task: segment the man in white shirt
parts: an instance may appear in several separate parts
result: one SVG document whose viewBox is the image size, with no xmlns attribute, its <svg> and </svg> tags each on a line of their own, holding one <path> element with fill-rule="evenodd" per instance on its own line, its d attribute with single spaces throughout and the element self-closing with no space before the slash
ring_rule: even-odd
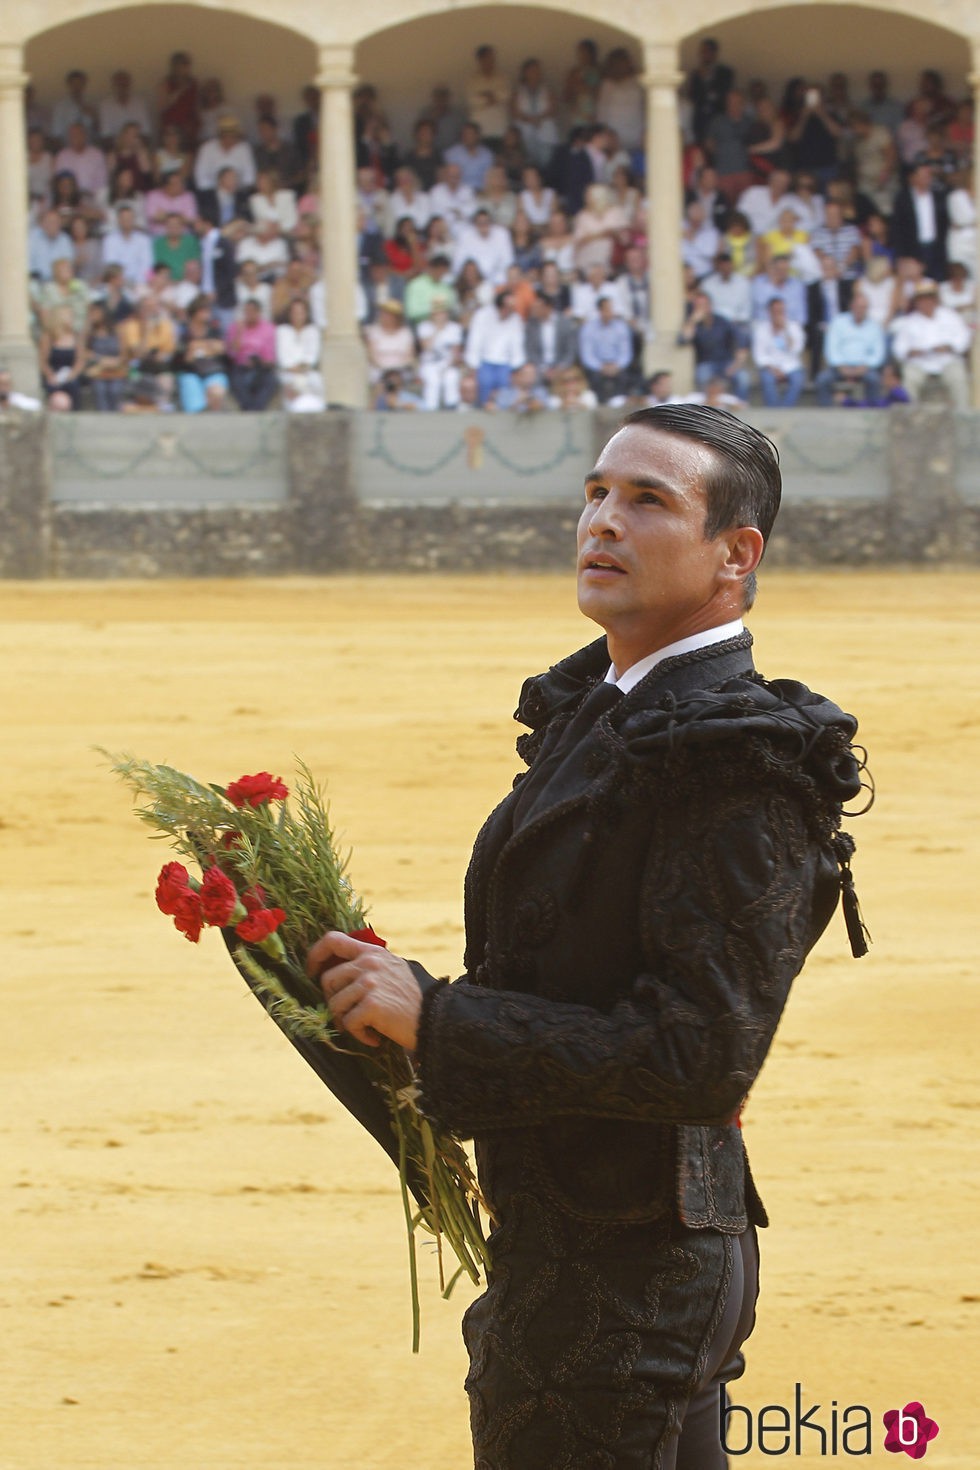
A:
<svg viewBox="0 0 980 1470">
<path fill-rule="evenodd" d="M 117 227 L 106 234 L 103 243 L 103 260 L 105 265 L 120 264 L 126 285 L 141 288 L 146 285 L 153 269 L 154 260 L 152 243 L 148 234 L 136 228 L 134 212 L 129 204 L 121 204 L 117 210 Z"/>
<path fill-rule="evenodd" d="M 927 382 L 937 379 L 946 386 L 955 409 L 969 408 L 969 389 L 964 358 L 970 346 L 970 331 L 958 312 L 939 304 L 937 283 L 925 277 L 918 284 L 910 312 L 896 319 L 893 328 L 892 353 L 902 366 L 904 384 L 913 402 L 918 400 Z"/>
<path fill-rule="evenodd" d="M 130 72 L 123 70 L 116 70 L 110 80 L 110 93 L 101 103 L 99 109 L 99 135 L 107 146 L 113 144 L 124 126 L 131 122 L 136 123 L 144 137 L 148 139 L 152 133 L 148 107 L 143 97 L 133 93 Z"/>
<path fill-rule="evenodd" d="M 742 346 L 748 345 L 752 315 L 752 298 L 751 287 L 748 277 L 734 271 L 732 256 L 724 251 L 716 255 L 714 263 L 715 269 L 699 283 L 699 289 L 709 296 L 714 313 L 725 318 L 736 328 Z"/>
<path fill-rule="evenodd" d="M 767 183 L 749 186 L 738 198 L 737 209 L 748 217 L 753 234 L 766 235 L 778 227 L 780 213 L 787 208 L 793 208 L 795 212 L 800 213 L 799 200 L 789 192 L 790 174 L 784 170 L 774 168 Z"/>
<path fill-rule="evenodd" d="M 284 239 L 279 235 L 276 223 L 271 220 L 263 220 L 257 226 L 254 234 L 245 238 L 237 249 L 236 258 L 240 265 L 250 260 L 256 264 L 262 280 L 271 281 L 285 270 L 289 260 L 288 248 Z"/>
<path fill-rule="evenodd" d="M 225 168 L 234 168 L 240 189 L 250 189 L 255 183 L 256 173 L 252 147 L 242 136 L 238 120 L 231 114 L 223 114 L 218 123 L 218 136 L 203 143 L 198 151 L 194 173 L 195 186 L 199 191 L 216 190 L 219 175 Z"/>
<path fill-rule="evenodd" d="M 432 216 L 432 208 L 428 194 L 420 189 L 418 178 L 410 167 L 401 167 L 396 170 L 393 189 L 387 201 L 385 209 L 384 230 L 386 237 L 391 238 L 395 235 L 398 224 L 403 218 L 411 219 L 419 233 L 424 231 Z"/>
<path fill-rule="evenodd" d="M 442 217 L 446 222 L 453 240 L 457 238 L 461 230 L 469 223 L 476 209 L 476 198 L 474 190 L 463 181 L 461 168 L 455 163 L 447 163 L 442 170 L 440 179 L 430 192 L 429 197 L 433 217 Z"/>
<path fill-rule="evenodd" d="M 803 355 L 805 338 L 803 330 L 799 323 L 788 319 L 785 302 L 776 296 L 769 303 L 767 320 L 756 322 L 753 329 L 752 356 L 759 373 L 760 385 L 766 407 L 795 407 L 804 384 Z"/>
<path fill-rule="evenodd" d="M 473 259 L 485 280 L 496 286 L 505 282 L 507 270 L 514 260 L 513 242 L 509 230 L 493 223 L 489 211 L 482 207 L 476 211 L 472 224 L 461 229 L 455 245 L 453 257 L 453 275 L 458 276 L 466 262 Z"/>
<path fill-rule="evenodd" d="M 494 392 L 509 385 L 511 372 L 525 362 L 524 321 L 514 308 L 513 296 L 507 291 L 499 291 L 493 304 L 480 308 L 472 318 L 467 336 L 464 354 L 465 363 L 477 372 L 479 405 L 483 407 Z"/>
</svg>

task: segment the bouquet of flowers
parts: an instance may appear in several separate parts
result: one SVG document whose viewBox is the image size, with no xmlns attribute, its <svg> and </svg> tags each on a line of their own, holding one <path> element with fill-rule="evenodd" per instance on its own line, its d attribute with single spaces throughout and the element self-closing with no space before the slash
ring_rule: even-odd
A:
<svg viewBox="0 0 980 1470">
<path fill-rule="evenodd" d="M 164 864 L 156 888 L 156 905 L 195 944 L 207 927 L 219 929 L 239 972 L 273 1018 L 334 1094 L 368 1129 L 398 1166 L 408 1237 L 413 1320 L 413 1352 L 419 1349 L 419 1306 L 415 1233 L 420 1228 L 435 1236 L 442 1293 L 447 1297 L 464 1271 L 475 1283 L 489 1260 L 479 1213 L 486 1207 L 462 1146 L 452 1135 L 433 1128 L 417 1107 L 418 1089 L 410 1055 L 387 1039 L 374 1049 L 336 1032 L 321 990 L 306 974 L 303 960 L 312 944 L 328 929 L 340 930 L 366 942 L 385 944 L 366 923 L 365 909 L 346 875 L 347 857 L 337 852 L 325 802 L 308 769 L 300 764 L 291 807 L 286 786 L 268 773 L 245 776 L 225 787 L 206 785 L 173 768 L 102 752 L 136 797 L 136 814 L 201 871 L 199 879 L 179 860 Z M 443 1258 L 444 1241 L 460 1264 L 447 1282 Z"/>
</svg>

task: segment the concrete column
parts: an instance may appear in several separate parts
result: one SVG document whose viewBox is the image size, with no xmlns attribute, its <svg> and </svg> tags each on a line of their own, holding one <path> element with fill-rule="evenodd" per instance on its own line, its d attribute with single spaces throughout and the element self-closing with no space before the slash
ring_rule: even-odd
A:
<svg viewBox="0 0 980 1470">
<path fill-rule="evenodd" d="M 980 331 L 976 331 L 974 335 L 971 351 L 971 368 L 972 376 L 971 391 L 973 408 L 980 408 Z M 974 103 L 976 115 L 980 117 L 980 40 L 974 40 L 971 49 L 972 68 L 968 79 Z M 974 147 L 973 154 L 973 165 L 974 203 L 980 208 L 980 148 Z M 980 229 L 977 229 L 977 243 L 972 269 L 973 280 L 975 289 L 980 281 Z"/>
<path fill-rule="evenodd" d="M 677 345 L 677 335 L 683 323 L 683 282 L 680 247 L 683 204 L 681 161 L 681 139 L 676 92 L 684 77 L 679 68 L 678 48 L 674 43 L 648 42 L 645 47 L 645 74 L 643 79 L 647 93 L 646 176 L 652 333 L 644 358 L 648 371 L 656 368 L 673 371 L 675 391 L 689 391 L 693 382 L 693 361 L 691 349 Z"/>
<path fill-rule="evenodd" d="M 38 370 L 36 353 L 30 336 L 28 298 L 28 196 L 24 115 L 24 88 L 28 79 L 23 70 L 23 47 L 13 44 L 0 44 L 0 230 L 0 361 L 10 369 L 17 387 L 31 394 L 38 393 Z"/>
<path fill-rule="evenodd" d="M 319 183 L 321 207 L 321 239 L 326 297 L 327 327 L 323 339 L 322 368 L 328 402 L 362 408 L 367 404 L 367 359 L 356 321 L 357 237 L 355 169 L 351 93 L 357 79 L 353 69 L 354 51 L 352 46 L 328 45 L 320 47 L 317 83 L 321 90 L 319 137 Z"/>
</svg>

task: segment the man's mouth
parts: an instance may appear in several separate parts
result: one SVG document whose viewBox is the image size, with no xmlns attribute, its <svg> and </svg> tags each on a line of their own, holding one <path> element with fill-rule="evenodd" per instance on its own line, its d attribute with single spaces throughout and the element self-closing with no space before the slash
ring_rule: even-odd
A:
<svg viewBox="0 0 980 1470">
<path fill-rule="evenodd" d="M 584 572 L 592 572 L 625 575 L 625 569 L 618 562 L 611 558 L 603 556 L 583 557 L 582 568 Z"/>
</svg>

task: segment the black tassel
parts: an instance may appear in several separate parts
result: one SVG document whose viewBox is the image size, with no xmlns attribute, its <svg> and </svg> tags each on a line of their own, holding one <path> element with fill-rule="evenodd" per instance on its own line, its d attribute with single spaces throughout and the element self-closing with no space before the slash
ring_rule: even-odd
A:
<svg viewBox="0 0 980 1470">
<path fill-rule="evenodd" d="M 853 875 L 848 865 L 843 865 L 841 871 L 842 909 L 853 958 L 859 958 L 867 954 L 871 937 L 863 918 L 854 885 Z"/>
</svg>

